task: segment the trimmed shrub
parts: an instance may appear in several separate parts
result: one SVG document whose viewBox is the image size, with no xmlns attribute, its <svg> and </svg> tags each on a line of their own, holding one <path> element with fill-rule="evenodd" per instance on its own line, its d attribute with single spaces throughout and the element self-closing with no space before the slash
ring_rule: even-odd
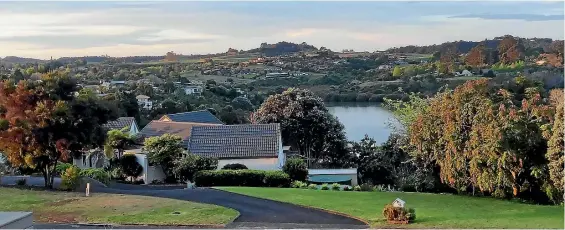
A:
<svg viewBox="0 0 565 230">
<path fill-rule="evenodd" d="M 305 183 L 301 181 L 292 181 L 291 184 L 291 186 L 289 187 L 294 188 L 301 188 Z"/>
<path fill-rule="evenodd" d="M 237 186 L 260 187 L 264 186 L 277 187 L 289 186 L 290 180 L 288 176 L 282 172 L 278 171 L 250 170 L 205 170 L 197 172 L 194 176 L 194 183 L 198 186 L 204 187 L 219 186 Z"/>
<path fill-rule="evenodd" d="M 354 186 L 353 190 L 356 191 L 361 191 L 361 187 L 359 185 L 355 185 L 357 186 Z"/>
<path fill-rule="evenodd" d="M 120 165 L 125 175 L 126 176 L 131 177 L 135 177 L 139 176 L 142 172 L 143 170 L 142 166 L 138 163 L 136 158 L 135 155 L 131 154 L 125 154 L 120 160 Z M 132 182 L 134 178 L 132 178 Z"/>
<path fill-rule="evenodd" d="M 181 158 L 174 161 L 174 165 L 171 171 L 182 181 L 193 181 L 195 173 L 199 171 L 206 170 L 213 170 L 217 168 L 218 160 L 214 158 L 207 157 L 203 157 L 193 154 L 188 153 Z"/>
<path fill-rule="evenodd" d="M 223 170 L 236 170 L 249 169 L 243 164 L 238 163 L 235 163 L 231 164 L 227 164 L 222 167 Z"/>
<path fill-rule="evenodd" d="M 308 174 L 308 170 L 306 164 L 303 159 L 295 157 L 290 157 L 292 158 L 287 159 L 284 165 L 283 166 L 282 170 L 290 176 L 291 180 L 306 181 L 306 179 Z"/>
<path fill-rule="evenodd" d="M 61 175 L 65 172 L 68 168 L 73 166 L 73 164 L 67 163 L 59 163 L 58 165 L 57 163 L 56 169 L 55 169 L 58 174 Z"/>
<path fill-rule="evenodd" d="M 315 184 L 309 184 L 308 187 L 308 189 L 317 190 L 317 185 Z"/>
<path fill-rule="evenodd" d="M 339 191 L 341 188 L 340 184 L 336 183 L 334 183 L 331 185 L 331 189 L 334 190 Z"/>
<path fill-rule="evenodd" d="M 75 166 L 70 166 L 61 176 L 62 181 L 61 184 L 61 189 L 64 190 L 68 191 L 75 190 L 78 185 L 79 185 L 80 179 L 80 170 L 79 168 Z"/>
<path fill-rule="evenodd" d="M 288 187 L 290 184 L 290 179 L 289 175 L 281 171 L 265 171 L 265 175 L 264 180 L 266 186 L 269 187 Z"/>
<path fill-rule="evenodd" d="M 90 168 L 86 169 L 80 170 L 80 176 L 89 177 L 105 184 L 109 183 L 110 179 L 110 174 L 102 169 L 94 168 Z"/>
<path fill-rule="evenodd" d="M 326 183 L 325 183 L 321 185 L 321 190 L 329 190 L 329 185 Z"/>
<path fill-rule="evenodd" d="M 362 184 L 360 187 L 360 191 L 374 191 L 374 186 L 370 184 L 366 183 Z"/>
<path fill-rule="evenodd" d="M 27 184 L 27 180 L 24 178 L 20 178 L 22 179 L 17 179 L 16 181 L 16 185 L 21 186 L 25 186 Z"/>
<path fill-rule="evenodd" d="M 415 209 L 411 208 L 407 208 L 395 207 L 391 204 L 387 204 L 384 208 L 382 213 L 385 218 L 389 221 L 399 221 L 408 223 L 413 221 L 417 218 L 416 217 Z"/>
</svg>

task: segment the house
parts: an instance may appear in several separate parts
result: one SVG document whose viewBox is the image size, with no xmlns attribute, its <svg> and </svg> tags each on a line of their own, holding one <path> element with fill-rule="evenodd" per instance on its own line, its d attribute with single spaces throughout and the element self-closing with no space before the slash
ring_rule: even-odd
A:
<svg viewBox="0 0 565 230">
<path fill-rule="evenodd" d="M 148 124 L 140 131 L 140 135 L 144 138 L 151 137 L 160 136 L 164 134 L 172 134 L 177 135 L 181 137 L 183 141 L 183 146 L 187 146 L 189 139 L 191 136 L 191 131 L 194 126 L 217 126 L 222 124 L 200 123 L 186 122 L 162 121 L 153 120 Z"/>
<path fill-rule="evenodd" d="M 392 66 L 388 65 L 380 65 L 379 67 L 378 65 L 378 70 L 389 70 L 393 67 Z"/>
<path fill-rule="evenodd" d="M 104 128 L 108 130 L 117 129 L 121 130 L 122 129 L 126 127 L 129 127 L 129 132 L 131 135 L 135 135 L 139 133 L 138 125 L 137 124 L 134 117 L 119 117 L 119 118 L 113 121 L 111 121 L 103 125 Z"/>
<path fill-rule="evenodd" d="M 458 76 L 473 76 L 473 73 L 466 69 L 464 70 L 459 73 L 460 72 L 456 72 L 454 73 Z"/>
<path fill-rule="evenodd" d="M 286 158 L 283 151 L 280 124 L 246 124 L 244 125 L 197 126 L 192 127 L 191 135 L 188 144 L 188 150 L 192 153 L 200 156 L 213 157 L 218 159 L 218 170 L 228 164 L 238 163 L 246 165 L 249 169 L 266 170 L 280 170 L 284 164 Z"/>
<path fill-rule="evenodd" d="M 110 83 L 111 86 L 118 87 L 124 86 L 126 83 L 125 81 L 116 81 L 112 80 Z"/>
<path fill-rule="evenodd" d="M 202 93 L 203 89 L 201 86 L 191 85 L 187 86 L 184 86 L 184 90 L 186 95 L 190 95 L 194 94 L 199 95 Z"/>
<path fill-rule="evenodd" d="M 139 106 L 144 109 L 151 110 L 153 105 L 152 101 L 151 101 L 149 96 L 143 95 L 140 95 L 136 96 L 136 97 Z"/>
<path fill-rule="evenodd" d="M 163 115 L 158 121 L 165 122 L 184 122 L 195 123 L 214 124 L 223 125 L 224 123 L 211 113 L 207 110 L 200 110 L 202 111 L 187 112 Z"/>
</svg>

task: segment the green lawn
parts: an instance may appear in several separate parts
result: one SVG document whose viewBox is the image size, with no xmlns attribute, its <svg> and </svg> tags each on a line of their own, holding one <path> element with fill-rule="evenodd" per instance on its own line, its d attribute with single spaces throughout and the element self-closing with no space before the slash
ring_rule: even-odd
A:
<svg viewBox="0 0 565 230">
<path fill-rule="evenodd" d="M 484 198 L 450 195 L 418 193 L 383 192 L 362 192 L 328 191 L 282 188 L 221 187 L 222 190 L 258 197 L 336 211 L 358 217 L 367 221 L 375 228 L 385 227 L 395 227 L 387 224 L 381 213 L 385 204 L 390 203 L 396 198 L 400 198 L 406 201 L 407 206 L 415 208 L 417 217 L 415 223 L 401 227 L 418 228 L 558 228 L 563 229 L 564 217 L 563 206 L 553 206 L 531 205 L 488 198 Z"/>
<path fill-rule="evenodd" d="M 107 194 L 91 194 L 91 197 L 85 197 L 84 194 L 60 192 L 23 190 L 11 188 L 0 188 L 0 211 L 33 211 L 35 221 L 54 223 L 97 223 L 130 224 L 177 225 L 221 225 L 229 223 L 238 215 L 237 211 L 219 206 L 162 198 L 129 195 Z"/>
</svg>

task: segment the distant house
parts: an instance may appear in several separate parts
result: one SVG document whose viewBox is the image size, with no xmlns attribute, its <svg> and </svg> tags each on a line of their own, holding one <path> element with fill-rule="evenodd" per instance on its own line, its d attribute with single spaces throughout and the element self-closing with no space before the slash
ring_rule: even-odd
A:
<svg viewBox="0 0 565 230">
<path fill-rule="evenodd" d="M 377 69 L 382 70 L 389 70 L 393 67 L 390 65 L 381 65 L 377 67 L 379 68 Z"/>
<path fill-rule="evenodd" d="M 111 121 L 103 125 L 103 127 L 107 129 L 107 130 L 118 129 L 120 130 L 126 127 L 129 127 L 129 132 L 131 135 L 135 135 L 139 133 L 139 129 L 134 117 L 119 117 L 119 118 L 113 121 Z"/>
<path fill-rule="evenodd" d="M 110 85 L 116 87 L 120 87 L 125 85 L 127 83 L 124 81 L 114 81 L 114 80 L 110 82 Z"/>
<path fill-rule="evenodd" d="M 193 126 L 188 144 L 188 150 L 192 153 L 200 156 L 213 157 L 218 159 L 218 170 L 227 164 L 239 163 L 246 165 L 249 169 L 270 170 L 278 170 L 283 166 L 286 159 L 283 151 L 280 124 L 246 124 L 244 125 L 199 126 Z"/>
<path fill-rule="evenodd" d="M 137 96 L 136 97 L 137 101 L 139 106 L 144 109 L 151 110 L 153 105 L 153 102 L 151 101 L 149 96 L 143 95 L 139 95 Z"/>
<path fill-rule="evenodd" d="M 187 112 L 163 115 L 158 121 L 167 122 L 186 122 L 195 123 L 216 124 L 223 125 L 224 123 L 211 113 L 209 111 L 205 110 L 200 110 L 202 111 Z"/>
<path fill-rule="evenodd" d="M 203 89 L 203 87 L 201 86 L 194 85 L 190 85 L 188 86 L 184 86 L 184 90 L 186 95 L 190 95 L 194 94 L 199 95 L 202 93 Z"/>
<path fill-rule="evenodd" d="M 172 134 L 177 135 L 181 137 L 183 141 L 183 146 L 187 146 L 189 140 L 191 136 L 191 131 L 194 126 L 216 126 L 222 124 L 203 123 L 183 122 L 165 121 L 161 121 L 153 120 L 148 124 L 140 131 L 140 135 L 144 138 L 151 137 L 160 136 L 164 134 Z"/>
</svg>

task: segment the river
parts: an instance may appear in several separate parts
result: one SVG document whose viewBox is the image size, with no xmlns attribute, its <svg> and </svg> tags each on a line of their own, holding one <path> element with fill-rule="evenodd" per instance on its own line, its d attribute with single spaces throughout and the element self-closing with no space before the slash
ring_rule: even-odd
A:
<svg viewBox="0 0 565 230">
<path fill-rule="evenodd" d="M 395 119 L 393 114 L 388 110 L 384 108 L 377 103 L 344 103 L 342 102 L 338 103 L 334 102 L 330 103 L 328 102 L 326 105 L 329 111 L 338 118 L 345 128 L 347 138 L 351 141 L 360 141 L 366 133 L 370 137 L 374 138 L 378 144 L 385 142 L 388 138 L 392 130 L 389 126 L 390 123 L 397 125 L 399 124 Z"/>
</svg>

